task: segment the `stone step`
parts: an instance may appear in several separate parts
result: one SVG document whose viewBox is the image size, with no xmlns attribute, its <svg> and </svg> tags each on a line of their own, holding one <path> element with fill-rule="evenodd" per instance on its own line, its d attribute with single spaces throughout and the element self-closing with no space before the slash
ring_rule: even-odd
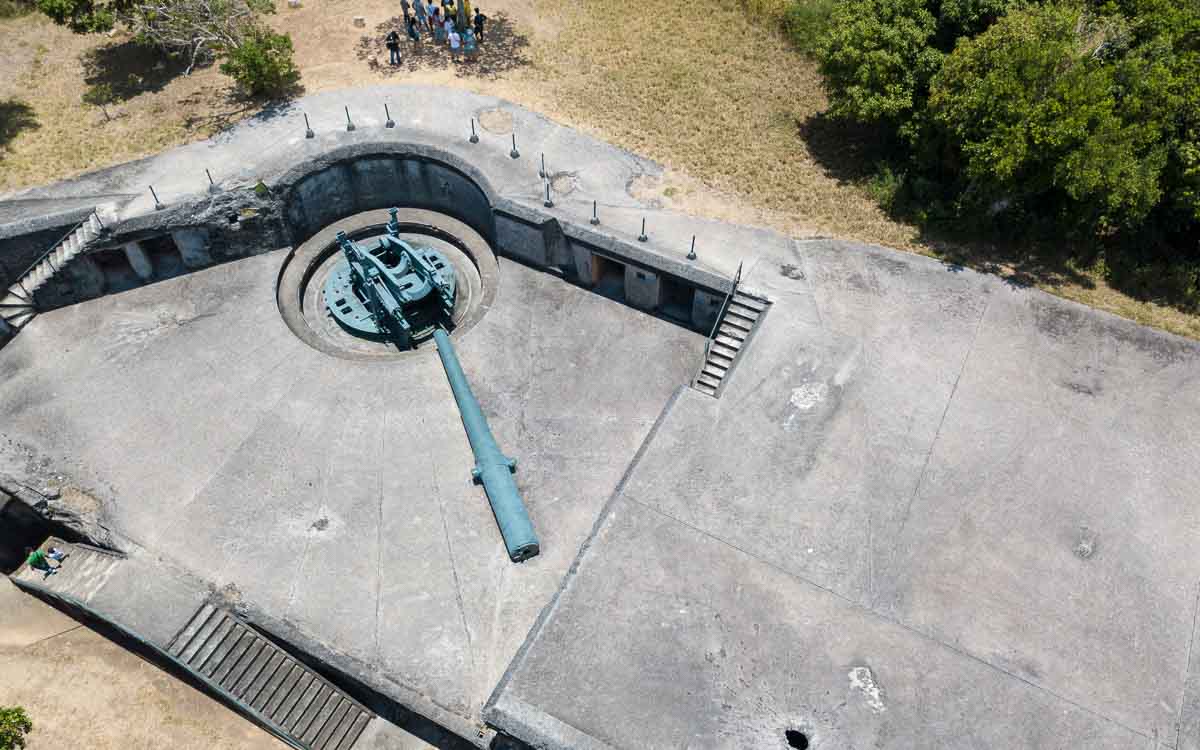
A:
<svg viewBox="0 0 1200 750">
<path fill-rule="evenodd" d="M 747 321 L 751 324 L 758 318 L 759 311 L 744 305 L 735 300 L 730 302 L 726 310 L 726 321 L 730 316 Z"/>
<path fill-rule="evenodd" d="M 697 376 L 696 381 L 697 383 L 701 383 L 709 386 L 715 390 L 720 386 L 720 379 L 707 374 L 708 373 L 701 372 L 701 374 Z"/>
<path fill-rule="evenodd" d="M 693 387 L 697 390 L 708 395 L 716 397 L 717 387 L 711 385 L 707 382 L 702 382 L 698 380 L 693 383 Z"/>
<path fill-rule="evenodd" d="M 741 346 L 745 338 L 729 336 L 725 334 L 719 333 L 714 337 L 713 341 L 721 344 L 735 351 L 740 350 Z"/>
<path fill-rule="evenodd" d="M 29 323 L 36 315 L 36 311 L 31 310 L 23 313 L 19 313 L 13 316 L 5 316 L 8 323 L 12 328 L 19 330 Z"/>
<path fill-rule="evenodd" d="M 742 306 L 753 310 L 760 314 L 769 306 L 769 302 L 760 298 L 739 290 L 734 295 L 733 301 Z"/>
<path fill-rule="evenodd" d="M 372 717 L 371 713 L 340 690 L 229 611 L 209 602 L 200 607 L 172 641 L 169 652 L 203 680 L 257 715 L 274 730 L 302 747 L 320 750 L 351 747 Z"/>
</svg>

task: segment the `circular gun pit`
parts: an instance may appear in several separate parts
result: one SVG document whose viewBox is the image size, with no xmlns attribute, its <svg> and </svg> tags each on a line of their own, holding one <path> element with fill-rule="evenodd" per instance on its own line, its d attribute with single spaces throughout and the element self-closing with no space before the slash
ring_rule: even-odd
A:
<svg viewBox="0 0 1200 750">
<path fill-rule="evenodd" d="M 327 307 L 323 293 L 329 278 L 344 257 L 336 241 L 336 234 L 341 230 L 357 243 L 368 244 L 386 233 L 388 210 L 373 210 L 345 217 L 316 232 L 288 256 L 280 273 L 277 289 L 277 302 L 285 322 L 296 335 L 311 346 L 332 356 L 358 360 L 384 360 L 416 355 L 425 350 L 431 331 L 424 331 L 416 340 L 418 349 L 402 351 L 389 341 L 373 341 L 347 331 L 335 318 Z M 411 244 L 432 248 L 449 260 L 453 268 L 457 290 L 454 308 L 452 337 L 463 336 L 485 314 L 495 296 L 498 279 L 497 263 L 491 247 L 479 233 L 462 222 L 444 214 L 426 210 L 400 208 L 397 214 L 400 238 Z"/>
</svg>

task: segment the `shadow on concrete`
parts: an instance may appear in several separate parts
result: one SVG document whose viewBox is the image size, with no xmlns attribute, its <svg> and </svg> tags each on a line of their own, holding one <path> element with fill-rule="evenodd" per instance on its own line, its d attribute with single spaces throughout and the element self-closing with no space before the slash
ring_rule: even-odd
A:
<svg viewBox="0 0 1200 750">
<path fill-rule="evenodd" d="M 403 16 L 396 16 L 376 26 L 374 34 L 361 39 L 356 49 L 356 56 L 375 71 L 389 77 L 424 69 L 453 69 L 457 76 L 496 79 L 508 72 L 530 64 L 527 53 L 530 43 L 527 36 L 518 32 L 510 19 L 502 12 L 488 18 L 483 39 L 479 43 L 477 56 L 472 59 L 462 58 L 452 61 L 447 43 L 437 44 L 429 33 L 422 33 L 420 42 L 414 43 L 407 36 Z M 387 34 L 394 29 L 401 35 L 401 65 L 393 66 L 388 63 L 389 55 L 385 42 Z"/>
<path fill-rule="evenodd" d="M 1094 280 L 1080 270 L 1095 262 L 1097 251 L 1028 232 L 1017 233 L 963 222 L 934 201 L 919 204 L 897 191 L 886 196 L 874 196 L 891 220 L 918 228 L 920 241 L 953 272 L 965 267 L 998 276 L 1013 287 L 1073 285 L 1094 289 Z M 855 186 L 874 194 L 871 187 L 885 167 L 892 164 L 900 150 L 888 134 L 880 129 L 840 120 L 822 112 L 796 122 L 797 133 L 816 163 L 839 184 Z M 903 165 L 892 166 L 893 174 L 903 175 Z"/>
<path fill-rule="evenodd" d="M 131 41 L 100 46 L 79 56 L 84 69 L 84 82 L 90 86 L 106 84 L 111 87 L 117 101 L 126 101 L 144 93 L 160 91 L 169 83 L 186 71 L 187 61 L 177 56 L 165 55 L 161 50 Z"/>
<path fill-rule="evenodd" d="M 40 128 L 33 108 L 28 104 L 15 98 L 0 100 L 0 158 L 13 140 L 24 131 Z"/>
</svg>

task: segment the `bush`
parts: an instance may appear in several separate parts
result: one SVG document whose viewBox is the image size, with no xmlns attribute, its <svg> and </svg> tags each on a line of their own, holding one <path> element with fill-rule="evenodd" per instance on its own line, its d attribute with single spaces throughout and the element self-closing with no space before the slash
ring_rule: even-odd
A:
<svg viewBox="0 0 1200 750">
<path fill-rule="evenodd" d="M 20 707 L 0 707 L 0 750 L 18 750 L 26 746 L 25 735 L 32 731 L 33 726 L 24 709 Z"/>
<path fill-rule="evenodd" d="M 288 94 L 299 79 L 299 72 L 293 60 L 293 46 L 289 35 L 276 33 L 261 27 L 255 27 L 238 46 L 226 52 L 226 58 L 219 70 L 234 79 L 246 94 L 256 97 L 276 97 Z"/>
<path fill-rule="evenodd" d="M 801 51 L 809 55 L 816 56 L 822 39 L 827 36 L 837 0 L 794 0 L 785 8 L 782 20 L 783 30 L 793 44 Z"/>
<path fill-rule="evenodd" d="M 107 110 L 107 106 L 115 102 L 116 98 L 113 87 L 109 83 L 101 82 L 88 87 L 82 97 L 83 103 L 100 108 L 104 114 L 106 122 L 112 120 Z"/>
</svg>

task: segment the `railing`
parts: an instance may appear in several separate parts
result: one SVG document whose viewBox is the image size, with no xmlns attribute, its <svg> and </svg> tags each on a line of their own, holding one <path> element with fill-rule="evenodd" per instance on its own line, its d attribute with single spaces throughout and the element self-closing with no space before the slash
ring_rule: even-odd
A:
<svg viewBox="0 0 1200 750">
<path fill-rule="evenodd" d="M 717 315 L 709 335 L 706 340 L 704 351 L 703 360 L 694 377 L 693 382 L 698 379 L 704 368 L 707 364 L 710 350 L 720 325 L 729 306 L 737 290 L 742 273 L 742 263 L 740 261 L 730 289 Z"/>
<path fill-rule="evenodd" d="M 74 226 L 26 268 L 16 276 L 16 284 L 25 294 L 30 305 L 35 306 L 34 293 L 27 289 L 22 282 L 30 273 L 54 252 L 81 227 L 95 217 L 98 223 L 102 225 L 97 211 L 93 209 L 88 216 Z"/>
</svg>

